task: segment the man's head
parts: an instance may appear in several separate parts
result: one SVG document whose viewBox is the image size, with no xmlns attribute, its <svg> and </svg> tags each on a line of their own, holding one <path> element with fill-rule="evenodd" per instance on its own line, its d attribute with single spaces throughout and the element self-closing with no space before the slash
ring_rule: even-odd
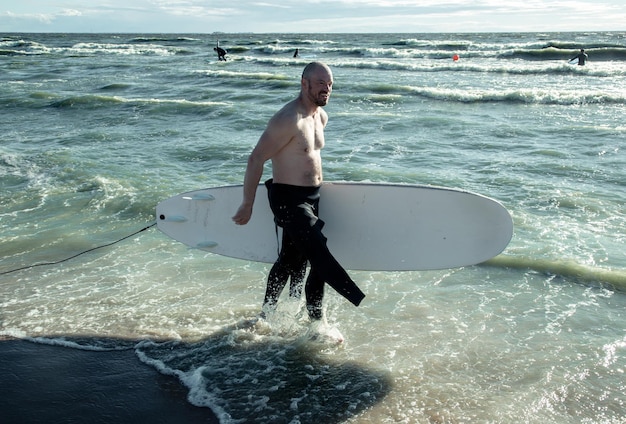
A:
<svg viewBox="0 0 626 424">
<path fill-rule="evenodd" d="M 328 66 L 320 62 L 312 62 L 306 66 L 303 72 L 301 82 L 301 93 L 305 96 L 313 103 L 318 106 L 324 106 L 328 103 L 330 95 L 332 91 L 333 79 L 332 72 Z"/>
</svg>

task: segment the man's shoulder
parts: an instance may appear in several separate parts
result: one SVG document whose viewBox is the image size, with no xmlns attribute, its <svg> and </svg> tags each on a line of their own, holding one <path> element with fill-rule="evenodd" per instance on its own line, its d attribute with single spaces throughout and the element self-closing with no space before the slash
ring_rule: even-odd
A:
<svg viewBox="0 0 626 424">
<path fill-rule="evenodd" d="M 298 118 L 298 111 L 297 102 L 298 101 L 294 100 L 289 102 L 276 112 L 271 120 L 282 125 L 286 125 L 290 123 L 295 123 Z"/>
<path fill-rule="evenodd" d="M 328 115 L 326 111 L 321 107 L 319 109 L 321 118 L 324 125 L 325 126 L 328 120 Z"/>
<path fill-rule="evenodd" d="M 280 127 L 284 131 L 290 131 L 291 128 L 295 131 L 302 126 L 302 122 L 307 118 L 319 119 L 324 127 L 328 120 L 328 116 L 325 110 L 321 107 L 317 107 L 316 111 L 314 114 L 303 105 L 301 103 L 298 98 L 286 104 L 274 114 L 270 121 L 268 127 L 273 128 Z"/>
</svg>

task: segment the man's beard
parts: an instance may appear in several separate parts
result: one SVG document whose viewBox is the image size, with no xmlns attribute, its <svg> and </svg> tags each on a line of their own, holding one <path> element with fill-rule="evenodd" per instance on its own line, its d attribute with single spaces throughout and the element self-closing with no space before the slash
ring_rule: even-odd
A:
<svg viewBox="0 0 626 424">
<path fill-rule="evenodd" d="M 323 106 L 327 105 L 328 101 L 329 101 L 330 95 L 329 93 L 318 93 L 317 95 L 313 95 L 312 90 L 309 90 L 309 96 L 317 106 Z"/>
</svg>

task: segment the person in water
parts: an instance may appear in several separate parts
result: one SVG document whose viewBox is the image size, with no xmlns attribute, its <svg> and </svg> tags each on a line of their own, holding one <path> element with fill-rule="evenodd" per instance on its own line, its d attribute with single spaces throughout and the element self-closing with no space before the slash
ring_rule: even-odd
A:
<svg viewBox="0 0 626 424">
<path fill-rule="evenodd" d="M 216 48 L 215 46 L 214 51 L 216 51 L 218 55 L 218 61 L 226 61 L 226 57 L 225 57 L 227 53 L 226 50 L 220 47 L 219 46 L 219 39 L 217 42 Z"/>
<path fill-rule="evenodd" d="M 572 61 L 578 58 L 578 65 L 580 66 L 584 66 L 586 63 L 588 59 L 588 55 L 586 54 L 584 49 L 581 48 L 579 53 L 574 57 L 571 59 L 569 60 Z"/>
<path fill-rule="evenodd" d="M 318 216 L 321 186 L 323 181 L 321 151 L 325 144 L 324 129 L 328 121 L 328 115 L 322 107 L 328 103 L 333 85 L 333 76 L 329 67 L 321 62 L 312 62 L 306 66 L 302 74 L 299 95 L 280 109 L 271 119 L 248 158 L 244 181 L 242 202 L 232 219 L 237 225 L 246 225 L 251 218 L 257 187 L 262 176 L 265 162 L 271 160 L 273 178 L 266 182 L 269 192 L 270 205 L 277 225 L 283 228 L 283 242 L 281 252 L 275 264 L 279 271 L 270 274 L 268 278 L 264 312 L 274 307 L 276 298 L 286 283 L 286 276 L 293 276 L 301 269 L 304 259 L 310 264 L 310 270 L 304 288 L 309 319 L 316 321 L 323 319 L 322 306 L 325 282 L 356 306 L 360 304 L 365 295 L 329 251 L 326 238 L 322 231 L 324 223 Z"/>
</svg>

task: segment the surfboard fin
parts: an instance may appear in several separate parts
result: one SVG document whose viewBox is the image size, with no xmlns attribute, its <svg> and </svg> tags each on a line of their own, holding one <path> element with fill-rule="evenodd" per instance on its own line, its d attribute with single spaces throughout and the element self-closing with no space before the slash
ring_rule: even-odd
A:
<svg viewBox="0 0 626 424">
<path fill-rule="evenodd" d="M 215 198 L 213 195 L 206 193 L 195 193 L 191 196 L 183 196 L 183 199 L 188 200 L 195 200 L 206 201 L 215 200 Z"/>
<path fill-rule="evenodd" d="M 180 223 L 185 222 L 189 219 L 181 215 L 169 215 L 171 216 L 160 215 L 160 217 L 159 217 L 161 221 L 172 222 L 178 222 Z"/>
</svg>

